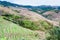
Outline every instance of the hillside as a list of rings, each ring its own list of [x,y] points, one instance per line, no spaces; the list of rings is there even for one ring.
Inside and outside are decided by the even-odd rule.
[[[43,16],[44,16],[49,19],[52,20],[59,22],[60,22],[59,19],[60,21],[60,11],[58,10],[50,10],[52,11],[48,11],[44,13],[43,12]]]
[[[17,15],[23,16],[23,20],[24,18],[32,21],[40,21],[41,20],[46,21],[54,25],[59,25],[59,22],[49,20],[41,15],[38,14],[38,13],[30,11],[26,8],[19,8],[11,7],[9,8],[5,7],[1,7],[0,5],[0,12],[1,12],[4,13],[2,12],[7,13]],[[0,14],[1,14],[2,13],[0,13]]]
[[[31,30],[24,28],[13,23],[5,20],[1,17],[0,18],[0,40],[39,40],[37,33]],[[36,35],[37,35],[37,36],[36,37]]]
[[[15,14],[15,13],[18,13],[18,15],[21,15],[25,17],[26,15],[27,19],[34,20],[36,21],[36,20],[41,20],[41,19],[44,19],[45,21],[47,21],[53,24],[53,25],[59,25],[59,19],[60,17],[59,17],[60,13],[55,13],[58,12],[60,10],[60,6],[46,6],[46,5],[42,5],[42,6],[28,6],[27,4],[25,7],[24,5],[18,5],[18,4],[11,3],[6,1],[0,1],[0,5],[5,6],[5,7],[0,7],[0,11],[1,9],[5,11],[6,13]],[[49,11],[51,11],[49,15],[45,15],[46,12],[49,13]],[[54,12],[54,14],[52,13],[52,11]],[[6,10],[4,10],[5,8]],[[51,16],[49,16],[51,14]],[[41,15],[43,15],[42,17]],[[51,11],[51,10],[53,10]],[[39,15],[39,14],[41,14]],[[43,17],[43,16],[45,16]],[[56,22],[56,21],[58,21]],[[57,10],[56,9],[57,9]],[[8,10],[8,11],[7,11]],[[25,13],[26,12],[26,13]],[[52,14],[51,13],[52,13]],[[52,20],[52,21],[51,21]]]
[[[60,8],[59,10],[60,6],[43,6],[45,5],[41,6],[30,6],[26,5],[28,6],[20,5],[16,4],[4,1],[0,1],[0,40],[60,40],[60,22],[59,24],[60,16],[60,10],[59,12]]]

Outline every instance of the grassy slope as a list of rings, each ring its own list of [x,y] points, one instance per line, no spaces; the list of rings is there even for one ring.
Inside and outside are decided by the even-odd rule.
[[[0,40],[39,40],[39,39],[36,33],[28,29],[23,28],[11,22],[7,21],[1,18],[3,17],[0,17],[0,18]]]

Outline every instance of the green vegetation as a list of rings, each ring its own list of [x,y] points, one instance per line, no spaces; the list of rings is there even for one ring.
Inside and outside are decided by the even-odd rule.
[[[54,27],[46,32],[48,33],[47,37],[48,35],[47,40],[60,40],[60,27]],[[51,36],[48,36],[49,35]]]
[[[23,19],[21,16],[9,14],[5,14],[4,16],[3,14],[3,18],[7,20],[17,24],[26,28],[33,30],[41,30],[43,27],[44,29],[42,30],[48,29],[50,27],[51,27],[49,23],[44,21],[39,22],[41,23],[37,22],[38,23],[34,22],[30,21],[31,20]],[[41,28],[40,26],[41,24]]]
[[[1,33],[0,39],[3,40],[41,40],[39,39],[40,37],[36,32],[32,31],[33,30],[39,30],[45,32],[46,32],[46,40],[60,40],[60,28],[55,26],[54,26],[48,22],[46,21],[41,20],[38,22],[34,22],[27,19],[24,19],[22,16],[10,14],[8,13],[5,14],[3,14],[1,19],[0,17],[0,35]],[[9,21],[10,21],[10,22],[9,23]],[[19,25],[19,26],[18,27],[18,25]],[[31,30],[30,30],[30,29],[31,29]]]
[[[27,20],[27,19],[22,19],[22,17],[17,15],[12,15],[12,14],[5,14],[5,15],[3,15],[3,18],[7,20],[29,29],[32,29],[32,30],[41,30],[42,29],[43,30],[49,29],[49,27],[51,27],[51,25],[47,22],[46,21],[40,21],[40,23],[38,22],[37,24],[36,22],[32,22],[33,21]],[[41,27],[40,27],[41,24]],[[22,20],[21,19],[22,19]],[[43,29],[42,28],[43,28]]]
[[[20,10],[17,8],[20,8],[20,6],[16,4],[14,4],[4,1],[5,2],[1,2],[0,5],[0,40],[43,40],[41,39],[48,40],[60,40],[60,27],[55,26],[54,27],[52,23],[51,25],[51,23],[46,21],[42,19],[39,21],[33,21],[29,20],[30,17],[28,16],[29,17],[27,18],[27,15],[29,15],[31,14],[23,14],[26,16],[26,17],[23,16],[19,14],[18,16],[18,13],[20,13]],[[52,18],[54,19],[55,18],[51,16],[54,16],[57,12],[58,16],[60,11],[60,10],[57,9],[53,7],[49,6],[43,6],[45,5],[41,6],[35,7],[28,6],[25,8],[30,9],[28,11],[32,11],[42,15],[43,16],[49,19],[53,19]],[[52,12],[52,14],[46,15],[43,14],[46,12],[47,12],[50,11]],[[15,6],[16,8],[18,10],[15,10]],[[40,16],[36,17],[38,20],[38,18]],[[24,13],[25,11],[23,12],[22,10],[22,13]],[[26,13],[29,13],[27,11],[26,12]],[[33,18],[35,19],[34,17],[36,16],[32,17]],[[24,10],[23,6],[22,7]],[[33,16],[33,14],[31,15],[32,16]],[[6,12],[5,10],[6,8]],[[54,15],[52,15],[53,13]],[[12,8],[12,6],[13,6],[13,7]],[[59,8],[59,7],[58,6],[58,8]],[[45,37],[45,38],[44,39],[44,37]],[[54,13],[55,13],[55,14],[54,14]]]
[[[27,20],[21,20],[22,17],[20,16],[8,14],[4,14],[6,15],[3,15],[3,18],[7,20],[17,24],[29,29],[36,30],[41,29],[37,26],[40,26],[35,23],[31,21]]]
[[[41,28],[39,29],[46,31],[44,30],[48,30],[51,29],[52,25],[46,21],[40,21]]]
[[[35,30],[39,30],[40,29],[39,25],[38,25],[35,23],[31,21],[27,20],[22,20],[18,22],[20,23],[19,24],[24,27],[30,29]]]
[[[1,17],[0,18],[0,40],[39,40],[39,37],[37,33],[28,29],[26,29],[13,23],[5,20]]]
[[[9,20],[7,21],[11,21],[15,23],[18,23],[18,21],[21,17],[21,16],[9,14],[6,14],[2,15],[4,19]]]

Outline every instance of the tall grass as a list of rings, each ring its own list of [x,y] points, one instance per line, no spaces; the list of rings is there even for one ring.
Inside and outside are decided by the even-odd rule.
[[[33,31],[22,27],[17,25],[18,24],[15,24],[11,22],[5,20],[0,17],[0,40],[39,40],[39,37],[37,33]],[[36,35],[37,35],[37,36],[36,37]]]

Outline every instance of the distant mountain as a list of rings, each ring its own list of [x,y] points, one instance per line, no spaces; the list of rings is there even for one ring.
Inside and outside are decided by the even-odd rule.
[[[52,20],[57,20],[58,21],[58,19],[60,19],[60,11],[59,10],[60,10],[60,6],[46,6],[46,5],[41,5],[41,6],[29,6],[29,5],[27,5],[25,6],[25,5],[14,4],[14,3],[11,3],[6,1],[0,1],[0,5],[6,6],[5,7],[9,7],[10,6],[13,7],[14,9],[17,7],[19,10],[21,9],[20,7],[22,7],[23,10],[29,9],[31,11],[31,13],[28,11],[28,12],[24,12],[24,11],[22,13],[30,13],[29,15],[33,18],[31,15],[31,14],[35,16],[35,14],[32,13],[35,12],[40,14],[45,17],[45,18],[52,19]],[[49,14],[49,11],[53,11],[53,13],[52,12],[50,12],[50,14]],[[59,16],[59,17],[55,17],[55,16]],[[49,14],[49,15],[46,15],[46,14]],[[56,12],[58,12],[58,14]],[[26,9],[23,8],[26,8]],[[11,13],[12,11],[10,12]],[[6,10],[4,9],[6,11]],[[32,11],[34,11],[32,12]],[[20,8],[20,9],[19,8]],[[14,13],[14,12],[13,12]],[[21,14],[21,13],[20,14]],[[53,13],[54,13],[54,14]],[[24,15],[24,14],[23,14]],[[27,15],[27,14],[26,14]],[[51,15],[51,16],[50,16]]]
[[[19,8],[20,5],[12,3],[5,1],[0,1],[0,5],[7,6],[11,6],[15,7],[18,6]]]
[[[47,6],[49,5],[45,6],[47,5],[35,6],[25,5],[21,5],[13,3],[12,3],[5,1],[0,1],[0,5],[7,6],[19,7],[31,8],[35,10],[36,9],[37,10],[38,8],[38,10],[42,9],[43,10],[47,10],[56,9],[56,8],[60,10],[60,6]]]
[[[32,8],[32,6],[26,5],[26,6],[13,3],[12,3],[5,1],[0,1],[0,5],[7,6],[5,7],[9,6],[16,7],[21,7]]]

